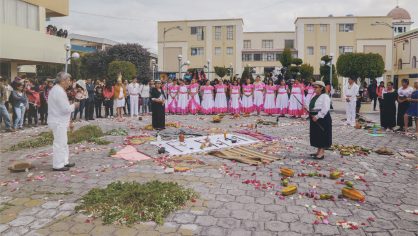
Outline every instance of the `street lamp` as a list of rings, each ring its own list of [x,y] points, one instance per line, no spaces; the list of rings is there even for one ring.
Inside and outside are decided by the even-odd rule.
[[[204,68],[207,68],[207,72],[208,74],[207,79],[210,80],[210,61],[208,58],[207,63],[207,65],[204,65]]]
[[[190,65],[190,61],[187,61],[183,63],[182,61],[183,57],[182,55],[178,55],[179,67],[179,79],[181,79],[182,69],[183,66],[187,66]]]
[[[330,67],[330,84],[332,84],[332,61],[334,54],[332,53],[331,52],[329,56],[330,60],[327,64],[325,61],[321,61],[321,65],[323,66],[326,65]]]
[[[65,67],[64,72],[67,73],[68,67],[68,63],[72,58],[76,59],[80,58],[80,57],[79,53],[75,52],[70,56],[71,45],[70,44],[66,44],[64,45],[65,47],[66,52]]]
[[[371,24],[371,26],[385,26],[391,28],[392,32],[392,56],[391,61],[392,59],[391,66],[391,82],[394,82],[394,64],[393,60],[395,52],[394,49],[395,45],[394,40],[394,33],[395,35],[394,28],[396,28],[388,23],[384,22],[376,21],[376,22]],[[396,55],[395,57],[395,62],[396,60]]]
[[[155,74],[156,60],[155,59],[151,59],[152,67],[152,79],[155,80]]]

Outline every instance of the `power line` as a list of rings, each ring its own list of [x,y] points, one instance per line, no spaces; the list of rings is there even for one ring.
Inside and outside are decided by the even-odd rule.
[[[70,10],[70,12],[83,15],[88,15],[92,16],[108,18],[121,20],[136,21],[144,21],[144,19],[134,18],[122,17],[107,15],[93,13],[78,11]]]

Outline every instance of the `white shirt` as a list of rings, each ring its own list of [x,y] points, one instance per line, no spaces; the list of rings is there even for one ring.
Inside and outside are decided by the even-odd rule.
[[[313,110],[318,110],[318,115],[317,113],[316,118],[324,118],[327,113],[329,112],[330,108],[330,98],[328,94],[324,93],[319,96],[315,102],[315,104]],[[305,106],[309,111],[309,104],[305,104]]]
[[[48,123],[57,123],[55,124],[69,123],[71,114],[74,110],[74,104],[70,104],[67,95],[65,91],[59,84],[53,86],[53,87],[50,91],[48,97]]]
[[[357,100],[357,96],[359,91],[359,86],[355,83],[351,84],[353,85],[347,84],[348,85],[344,87],[344,101],[347,98],[351,99],[350,100],[350,102],[353,102]]]
[[[147,83],[146,85],[141,84],[139,90],[139,94],[140,92],[141,97],[146,98],[148,98],[150,95],[150,87]]]
[[[414,90],[412,87],[409,86],[405,89],[402,88],[404,87],[399,88],[398,91],[398,95],[401,97],[411,97],[412,94]]]
[[[138,95],[139,93],[139,84],[137,83],[130,83],[127,87],[128,94],[131,95]]]

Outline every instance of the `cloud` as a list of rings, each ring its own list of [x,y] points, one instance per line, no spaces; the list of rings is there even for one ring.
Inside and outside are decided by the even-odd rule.
[[[70,0],[70,16],[51,18],[51,23],[69,30],[70,32],[111,39],[123,43],[129,42],[142,44],[146,48],[150,48],[152,52],[157,52],[157,22],[161,20],[207,19],[222,18],[244,18],[244,31],[293,31],[295,17],[312,16],[327,16],[331,14],[335,16],[343,16],[349,14],[360,16],[377,16],[386,15],[395,5],[395,0],[295,0],[291,1],[285,0],[213,0],[209,1],[195,0],[122,0],[118,1],[110,0]],[[409,11],[413,20],[418,21],[418,9],[416,5],[416,0],[399,0],[399,5]],[[417,26],[416,22],[413,27]]]

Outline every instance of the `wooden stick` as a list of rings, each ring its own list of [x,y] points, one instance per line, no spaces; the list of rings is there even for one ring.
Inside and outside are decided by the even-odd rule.
[[[243,147],[240,147],[237,149],[241,150],[245,153],[250,153],[254,155],[261,156],[266,159],[274,161],[275,160],[277,160],[277,158],[273,156],[267,155],[260,152],[260,153],[257,152],[253,150]]]

